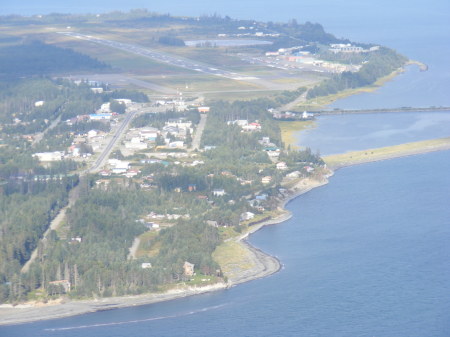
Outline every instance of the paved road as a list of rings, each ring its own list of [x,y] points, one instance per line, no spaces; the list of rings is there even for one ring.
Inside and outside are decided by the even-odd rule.
[[[92,173],[97,172],[99,168],[103,165],[104,161],[109,157],[109,155],[119,139],[120,139],[123,133],[127,128],[127,127],[131,121],[138,112],[139,110],[136,108],[126,114],[124,119],[114,134],[111,140],[99,156],[94,163],[85,173]]]
[[[58,125],[61,119],[61,113],[44,131],[37,134],[34,139],[32,143],[32,145],[35,145],[39,143],[43,138],[46,133]]]
[[[276,110],[283,111],[288,111],[294,108],[301,103],[303,103],[306,101],[307,91],[306,91],[293,101],[292,101],[281,107]]]
[[[191,147],[191,151],[198,149],[200,149],[200,144],[202,136],[206,123],[207,118],[207,114],[201,114],[201,118],[194,136]]]
[[[247,76],[243,76],[237,73],[217,68],[212,65],[210,65],[181,57],[177,55],[167,53],[148,48],[141,47],[141,46],[114,41],[74,32],[57,32],[60,34],[71,37],[96,43],[104,45],[138,55],[150,58],[156,61],[194,71],[226,78],[237,80],[247,81],[256,80],[256,77]]]

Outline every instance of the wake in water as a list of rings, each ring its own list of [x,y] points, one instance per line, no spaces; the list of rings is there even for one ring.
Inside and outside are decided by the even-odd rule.
[[[53,332],[58,331],[72,330],[81,329],[85,329],[99,327],[103,327],[119,325],[139,323],[153,321],[180,317],[192,315],[204,312],[221,308],[228,304],[222,304],[220,305],[203,308],[198,310],[192,311],[185,313],[173,315],[164,316],[135,320],[123,321],[117,322],[101,323],[88,325],[76,326],[72,327],[52,328],[44,329],[44,331],[49,331]]]

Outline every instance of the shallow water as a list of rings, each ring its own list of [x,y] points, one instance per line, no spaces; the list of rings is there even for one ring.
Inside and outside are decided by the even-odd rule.
[[[450,137],[450,112],[400,112],[369,114],[354,114],[319,116],[315,122],[316,127],[296,133],[295,137],[301,147],[309,147],[315,152],[319,151],[323,155],[335,154],[372,148],[382,147],[417,141],[446,137]]]

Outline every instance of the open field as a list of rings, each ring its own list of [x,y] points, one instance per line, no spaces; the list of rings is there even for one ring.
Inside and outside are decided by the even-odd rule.
[[[191,74],[148,76],[139,76],[138,79],[150,82],[162,86],[167,87],[187,93],[194,92],[222,91],[237,90],[246,90],[265,89],[248,82],[232,80],[227,78],[223,78],[215,76],[199,74],[200,73],[191,73]]]
[[[153,244],[155,245],[150,245],[150,243],[158,234],[157,232],[153,231],[149,231],[144,233],[138,238],[140,239],[140,243],[136,252],[136,256],[137,258],[146,257],[153,257],[157,256],[158,253],[161,245],[159,243]]]
[[[252,260],[248,256],[249,252],[241,243],[234,241],[229,241],[219,245],[213,254],[214,260],[220,265],[224,274],[231,278],[235,277],[238,273],[243,271],[250,270],[253,266]]]
[[[260,98],[264,98],[276,95],[278,91],[262,90],[251,90],[247,91],[239,90],[235,91],[231,90],[229,91],[222,91],[224,92],[216,91],[208,91],[202,92],[202,96],[209,100],[223,100],[227,101],[244,100],[251,100]]]
[[[333,168],[337,168],[354,165],[400,157],[424,153],[450,149],[450,137],[446,138],[442,138],[409,143],[387,147],[364,150],[335,155],[325,156],[323,158],[329,167]]]

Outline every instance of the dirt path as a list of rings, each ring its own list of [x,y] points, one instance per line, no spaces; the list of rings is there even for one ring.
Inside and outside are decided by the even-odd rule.
[[[295,108],[295,106],[299,105],[300,103],[304,103],[306,100],[307,92],[309,91],[306,91],[293,101],[290,102],[279,108],[277,109],[280,111],[288,111]]]
[[[200,148],[200,144],[202,136],[206,123],[207,118],[207,114],[201,114],[201,118],[198,125],[192,142],[191,151],[195,150]]]
[[[132,246],[129,249],[128,261],[129,260],[136,259],[136,256],[137,250],[139,246],[140,242],[140,238],[138,237],[136,237],[133,242]]]
[[[42,241],[46,240],[48,236],[52,230],[57,230],[60,226],[65,218],[67,209],[71,207],[75,202],[78,198],[79,194],[80,184],[74,188],[70,191],[69,196],[69,201],[67,205],[59,211],[59,212],[56,216],[51,222],[49,226],[46,231],[45,231],[41,240]],[[29,260],[25,264],[22,268],[20,272],[24,273],[28,272],[31,265],[36,259],[38,256],[38,247],[36,247],[32,253]]]

